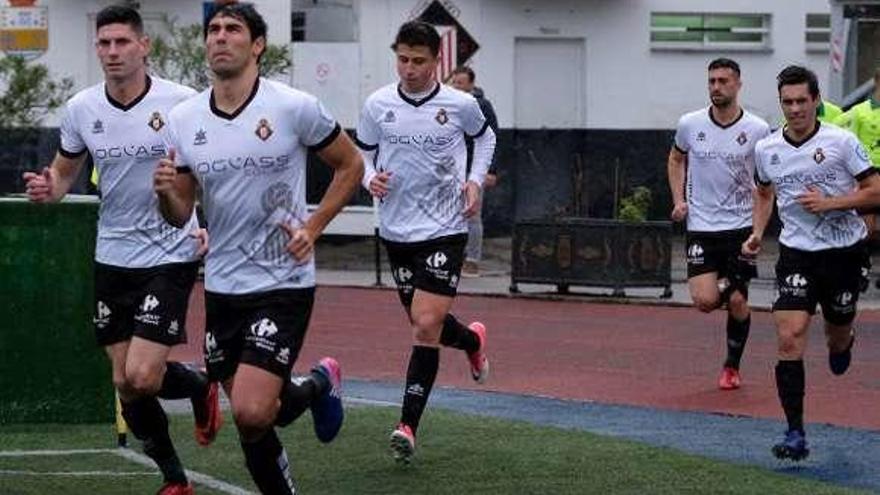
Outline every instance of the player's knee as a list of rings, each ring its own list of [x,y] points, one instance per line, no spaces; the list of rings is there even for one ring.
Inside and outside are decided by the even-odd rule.
[[[139,396],[148,396],[155,395],[161,387],[162,381],[162,377],[158,370],[148,365],[139,365],[126,370],[126,385],[128,390],[133,394]]]
[[[800,357],[802,347],[799,343],[799,340],[796,336],[790,335],[788,336],[780,336],[778,340],[778,352],[780,356],[791,359]]]
[[[707,313],[711,312],[718,308],[719,304],[719,301],[717,297],[710,297],[699,295],[693,297],[694,305],[698,310],[702,312]]]
[[[748,309],[748,302],[745,296],[738,290],[731,293],[729,301],[729,306],[731,310],[736,312],[740,312],[744,311]]]
[[[260,401],[246,401],[248,402],[238,403],[232,405],[233,414],[237,428],[241,432],[243,436],[253,435],[265,431],[273,426],[277,409],[270,404]]]
[[[414,332],[414,340],[419,343],[426,344],[434,344],[438,343],[443,321],[442,317],[437,317],[434,315],[428,315],[423,314],[419,315],[413,315],[412,319]]]

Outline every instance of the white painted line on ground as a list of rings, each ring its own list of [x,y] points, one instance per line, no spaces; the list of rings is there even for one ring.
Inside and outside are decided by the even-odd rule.
[[[233,495],[257,495],[252,492],[226,482],[217,479],[205,474],[190,470],[186,470],[187,476],[194,482],[226,494]],[[113,453],[138,464],[152,468],[155,464],[149,457],[128,449],[117,449],[112,451]]]
[[[344,402],[350,403],[356,405],[383,406],[381,407],[399,407],[401,404],[397,402],[371,399],[356,397],[344,397]]]
[[[127,472],[123,471],[58,471],[52,472],[34,471],[12,470],[0,470],[0,475],[28,476],[39,477],[49,476],[66,477],[95,477],[140,476],[149,476],[153,477],[157,475],[159,471],[131,471]]]
[[[22,450],[0,451],[0,457],[18,457],[41,456],[68,456],[83,455],[106,454],[114,454],[116,449],[71,449],[69,450]]]
[[[150,468],[154,468],[155,464],[149,457],[128,449],[71,449],[69,450],[22,450],[0,451],[0,457],[62,456],[109,454],[116,455],[132,462]],[[230,495],[255,495],[254,493],[239,487],[196,471],[186,470],[187,476],[194,482]],[[77,472],[63,472],[53,473],[0,470],[0,474],[18,475],[77,476],[149,475],[156,475],[156,472],[144,473],[130,473],[109,471]]]

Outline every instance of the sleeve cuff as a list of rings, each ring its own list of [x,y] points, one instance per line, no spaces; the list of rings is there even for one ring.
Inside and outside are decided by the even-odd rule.
[[[356,134],[354,140],[357,147],[364,151],[374,151],[378,148],[378,144],[368,144],[360,140]]]
[[[677,145],[677,143],[674,143],[672,147],[680,153],[686,155],[688,152],[685,150],[684,150]]]
[[[861,181],[868,177],[877,173],[878,173],[878,169],[872,166],[865,170],[855,176],[856,181]]]
[[[476,139],[483,135],[489,127],[489,123],[487,119],[483,125],[481,129],[475,134],[469,137],[473,139]]]
[[[341,132],[341,127],[339,123],[336,123],[332,131],[323,139],[318,143],[314,145],[308,147],[309,151],[317,152],[323,149],[332,143]]]
[[[87,152],[85,148],[78,152],[74,152],[66,150],[62,147],[58,147],[58,153],[66,158],[71,159],[78,158],[82,156]]]
[[[754,175],[754,180],[756,184],[763,186],[767,186],[771,185],[772,181],[763,181],[756,172]]]

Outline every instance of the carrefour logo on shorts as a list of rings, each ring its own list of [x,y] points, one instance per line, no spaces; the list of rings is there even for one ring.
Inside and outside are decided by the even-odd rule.
[[[447,256],[444,252],[438,251],[431,255],[426,259],[426,263],[429,267],[434,268],[439,268],[445,265],[448,260]]]
[[[395,272],[396,278],[399,283],[405,283],[410,280],[412,276],[412,272],[408,268],[404,267],[399,267]]]
[[[211,332],[206,332],[205,337],[205,350],[208,355],[213,354],[217,349],[217,343],[213,333]]]
[[[695,264],[702,264],[704,261],[703,254],[704,256],[704,248],[698,243],[693,243],[688,247],[687,254],[687,259],[688,263]]]
[[[110,323],[110,319],[111,311],[107,305],[102,301],[97,301],[97,309],[95,318],[94,316],[93,322],[97,327],[99,329],[103,329]]]
[[[787,286],[795,288],[802,288],[807,286],[808,282],[806,278],[801,274],[797,273],[788,276],[784,279]]]
[[[141,312],[135,316],[135,320],[149,325],[158,326],[160,321],[160,316],[152,312],[160,305],[158,298],[152,294],[147,294],[139,308]]]
[[[251,325],[251,333],[258,337],[271,337],[275,335],[278,331],[276,324],[271,320],[267,318],[264,318],[259,321]]]
[[[149,312],[153,310],[159,306],[159,302],[156,296],[152,294],[148,294],[145,298],[140,308],[144,312]]]

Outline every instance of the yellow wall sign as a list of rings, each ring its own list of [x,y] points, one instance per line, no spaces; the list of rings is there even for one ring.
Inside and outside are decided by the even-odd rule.
[[[48,7],[2,7],[0,11],[0,50],[7,55],[18,55],[27,58],[35,58],[46,52],[48,48]]]

